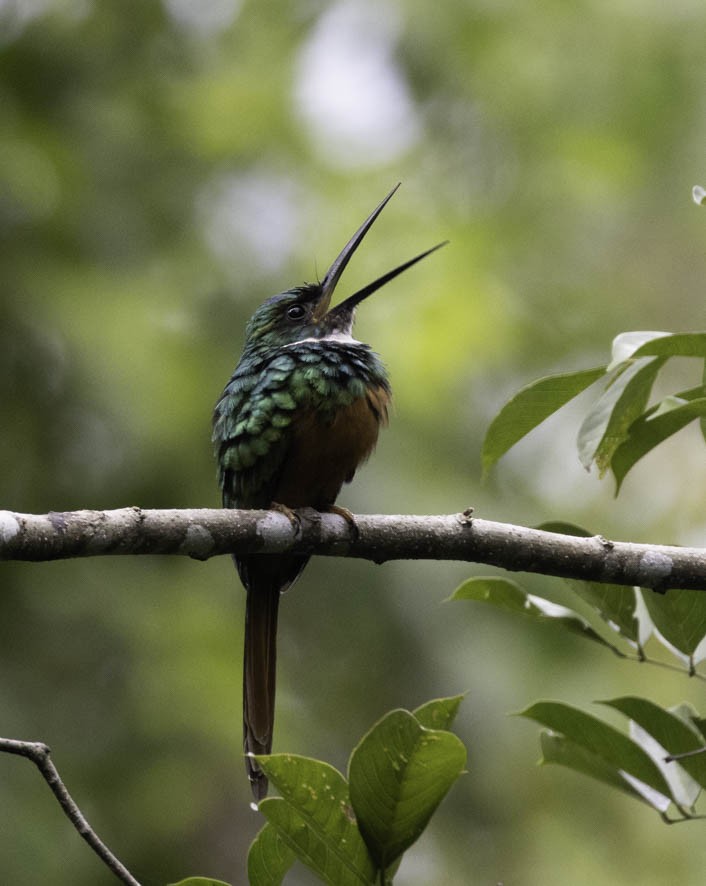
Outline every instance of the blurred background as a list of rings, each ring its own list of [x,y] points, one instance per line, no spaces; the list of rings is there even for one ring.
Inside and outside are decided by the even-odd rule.
[[[580,469],[574,441],[586,400],[571,406],[520,444],[481,487],[478,454],[488,422],[509,395],[541,374],[605,364],[613,336],[626,329],[702,330],[706,215],[691,202],[691,186],[706,183],[706,7],[696,0],[586,0],[580,4],[399,0],[269,3],[246,0],[0,0],[0,508],[31,512],[112,507],[218,507],[210,437],[210,412],[240,353],[244,323],[263,298],[322,273],[357,226],[397,181],[404,182],[343,277],[340,297],[444,238],[452,244],[384,289],[361,308],[356,333],[383,355],[392,376],[396,409],[374,457],[338,501],[355,512],[440,513],[475,507],[477,516],[528,524],[563,518],[615,538],[704,545],[706,539],[704,446],[689,428],[635,469],[616,502],[612,484]],[[537,768],[538,728],[508,714],[543,696],[587,707],[596,699],[636,693],[668,706],[687,699],[706,712],[703,685],[646,665],[622,663],[606,652],[472,604],[443,602],[463,578],[491,571],[479,565],[318,560],[282,604],[276,749],[320,757],[343,769],[355,741],[387,710],[467,691],[456,729],[469,748],[468,769],[400,870],[399,884],[701,883],[706,855],[701,823],[667,829],[649,809],[562,770]],[[141,557],[0,567],[0,735],[48,742],[67,785],[95,828],[140,880],[154,886],[197,873],[244,884],[247,846],[259,828],[240,757],[243,594],[230,561]],[[30,763],[0,757],[0,872],[7,883],[100,886],[114,882],[67,823]],[[672,390],[698,383],[698,370],[687,363],[672,376]],[[534,592],[561,597],[560,582],[528,577]],[[287,883],[315,882],[298,867]]]

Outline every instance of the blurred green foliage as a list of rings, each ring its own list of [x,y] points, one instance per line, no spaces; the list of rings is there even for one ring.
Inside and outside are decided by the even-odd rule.
[[[447,236],[452,246],[379,294],[361,312],[357,332],[381,351],[392,373],[397,409],[374,458],[340,500],[354,511],[427,512],[475,509],[480,516],[530,523],[562,518],[618,538],[702,544],[705,473],[699,432],[683,432],[635,468],[614,504],[610,485],[582,472],[574,454],[575,415],[557,416],[516,447],[485,486],[479,487],[479,447],[489,421],[508,396],[533,377],[606,362],[611,337],[625,329],[703,329],[706,228],[689,190],[704,179],[706,10],[696,0],[557,3],[292,2],[149,0],[0,0],[0,507],[23,511],[123,506],[215,506],[218,500],[209,440],[211,408],[238,357],[245,320],[264,297],[321,272],[365,215],[398,179],[405,183],[345,275],[341,295]],[[458,604],[440,602],[474,569],[460,564],[368,564],[328,560],[314,562],[282,608],[276,750],[321,757],[340,767],[355,736],[390,708],[468,689],[457,730],[469,749],[469,769],[399,870],[399,883],[521,882],[527,886],[559,881],[570,869],[572,884],[701,883],[705,845],[695,825],[670,829],[590,783],[533,767],[537,741],[532,727],[504,716],[546,694],[582,707],[594,698],[636,693],[668,706],[700,695],[685,679],[620,663],[551,632],[475,607],[466,621]],[[251,810],[240,754],[241,591],[228,558],[201,564],[163,557],[3,566],[0,620],[0,732],[8,737],[45,740],[77,801],[101,835],[141,880],[159,883],[197,873],[244,883],[247,846],[262,822]],[[7,883],[88,886],[112,882],[66,822],[26,760],[0,759],[0,868]],[[561,585],[533,578],[534,586],[561,599]],[[287,882],[311,883],[302,869]]]

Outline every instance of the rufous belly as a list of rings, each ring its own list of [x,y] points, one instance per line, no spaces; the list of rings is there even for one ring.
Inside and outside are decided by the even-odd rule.
[[[323,509],[333,504],[343,483],[351,480],[357,468],[372,452],[377,441],[380,426],[386,422],[389,396],[383,388],[369,389],[366,397],[362,397],[331,414],[311,409],[298,416],[290,427],[291,443],[272,500],[291,508],[308,507]]]

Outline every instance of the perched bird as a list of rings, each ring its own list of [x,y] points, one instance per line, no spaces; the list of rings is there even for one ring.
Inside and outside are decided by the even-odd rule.
[[[390,394],[389,380],[379,356],[367,345],[351,337],[356,306],[376,290],[439,247],[435,246],[387,273],[331,309],[331,296],[352,255],[397,188],[374,210],[336,258],[321,282],[299,286],[269,298],[257,309],[246,327],[244,353],[216,405],[213,420],[213,437],[218,463],[223,505],[228,508],[261,509],[279,506],[288,512],[305,506],[322,511],[331,510],[343,483],[351,481],[358,466],[372,453],[380,427],[386,423]],[[277,619],[280,594],[293,584],[309,560],[305,555],[256,555],[234,556],[236,566],[246,590],[246,608],[243,689],[244,752],[253,794],[258,801],[267,794],[267,778],[251,755],[270,754],[274,721]]]

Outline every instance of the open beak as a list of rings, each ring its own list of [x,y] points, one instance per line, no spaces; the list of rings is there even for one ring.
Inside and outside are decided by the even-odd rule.
[[[438,244],[383,275],[346,299],[334,308],[329,310],[331,299],[336,286],[348,263],[370,228],[399,187],[399,182],[382,201],[364,222],[349,241],[327,271],[321,284],[322,290],[320,299],[315,310],[314,317],[318,322],[325,314],[334,321],[335,325],[347,325],[352,319],[354,309],[363,300],[400,274],[433,252],[445,245],[448,241]]]

